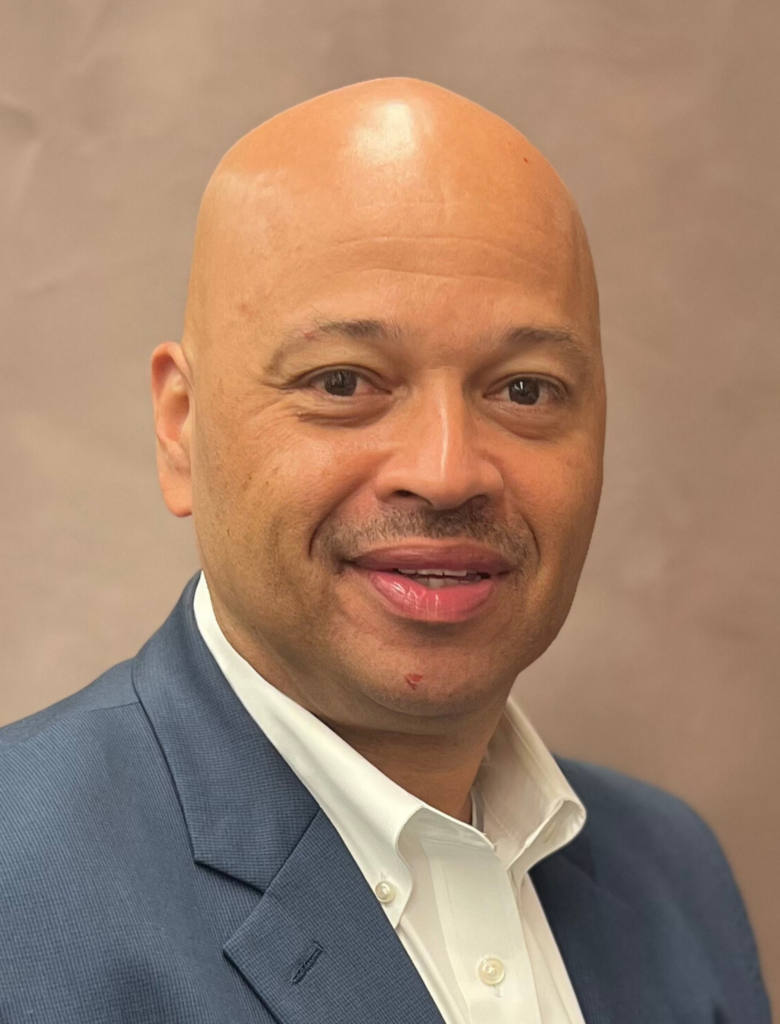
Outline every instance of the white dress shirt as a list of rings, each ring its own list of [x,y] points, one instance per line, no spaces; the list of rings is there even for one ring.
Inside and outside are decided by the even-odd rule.
[[[202,637],[239,700],[330,819],[384,910],[447,1024],[585,1024],[559,951],[528,872],[533,865],[573,839],[585,824],[586,810],[526,717],[510,698],[472,789],[473,827],[440,812],[395,784],[323,723],[260,676],[229,644],[216,621],[205,577],[202,573],[194,597],[194,614]]]

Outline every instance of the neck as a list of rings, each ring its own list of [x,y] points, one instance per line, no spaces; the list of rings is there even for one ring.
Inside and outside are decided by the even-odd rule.
[[[428,736],[383,732],[373,732],[325,720],[327,725],[347,743],[395,783],[430,806],[459,820],[471,824],[472,809],[470,793],[497,721],[491,722],[488,727],[465,736],[440,735]]]

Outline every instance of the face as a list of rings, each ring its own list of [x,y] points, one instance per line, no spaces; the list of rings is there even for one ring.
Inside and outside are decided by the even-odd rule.
[[[568,615],[589,543],[600,497],[604,430],[604,385],[596,319],[575,237],[579,228],[544,197],[508,205],[463,197],[464,183],[453,179],[449,188],[387,188],[386,202],[376,203],[376,174],[361,193],[341,202],[337,218],[313,187],[302,187],[295,205],[304,235],[283,212],[239,217],[231,229],[238,246],[249,223],[278,258],[259,275],[251,260],[225,284],[208,343],[188,355],[170,344],[154,354],[158,435],[178,444],[176,460],[160,458],[160,475],[169,505],[178,514],[193,512],[201,557],[218,619],[229,640],[261,674],[325,720],[422,732],[504,702],[517,675],[547,648]],[[420,605],[396,607],[352,561],[370,550],[415,542],[447,545],[455,541],[477,542],[502,556],[512,569],[492,581],[484,603],[462,614],[447,612],[454,587],[427,592]],[[442,612],[420,612],[441,595]]]

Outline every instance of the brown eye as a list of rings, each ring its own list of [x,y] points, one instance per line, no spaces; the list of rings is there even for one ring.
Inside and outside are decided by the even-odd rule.
[[[519,378],[509,384],[510,396],[512,401],[519,404],[530,405],[534,405],[538,403],[541,393],[541,381],[531,378]]]
[[[507,385],[510,396],[510,401],[517,405],[534,406],[546,402],[553,402],[561,398],[559,390],[553,383],[540,378],[532,377],[521,377],[512,381]]]
[[[515,405],[532,407],[538,405],[548,404],[561,398],[560,390],[551,382],[538,377],[517,377],[503,387],[509,392],[511,402]],[[348,368],[336,368],[331,370],[324,371],[309,380],[305,386],[319,394],[337,398],[355,398],[359,381],[368,382],[363,374]]]
[[[314,381],[323,381],[326,393],[334,397],[351,397],[355,394],[356,382],[359,376],[355,371],[344,369],[336,369],[320,375],[309,383],[313,385]]]

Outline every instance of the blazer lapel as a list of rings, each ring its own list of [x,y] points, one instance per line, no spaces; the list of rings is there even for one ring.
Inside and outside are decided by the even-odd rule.
[[[256,910],[224,946],[224,952],[282,1024],[367,1024],[443,1024],[439,1011],[374,895],[329,819],[320,811],[268,889]]]
[[[537,864],[529,872],[560,951],[586,1023],[594,1024],[671,1024],[672,1018],[658,986],[652,975],[644,940],[633,909],[596,881],[586,824],[585,829],[568,845]]]

